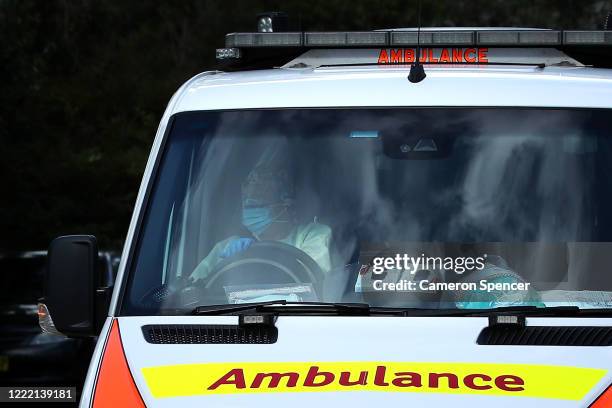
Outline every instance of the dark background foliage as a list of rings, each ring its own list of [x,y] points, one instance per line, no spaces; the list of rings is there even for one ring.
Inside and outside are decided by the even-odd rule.
[[[120,248],[126,231],[142,173],[158,122],[171,95],[189,76],[214,67],[214,49],[223,45],[224,34],[234,31],[254,31],[256,13],[280,9],[291,14],[293,27],[311,30],[365,30],[416,25],[416,0],[312,0],[308,1],[164,0],[0,0],[0,173],[2,184],[0,199],[0,248],[19,249],[44,249],[55,235],[73,233],[91,233],[98,236],[103,248]],[[599,29],[612,4],[607,0],[423,0],[423,26],[515,26]]]

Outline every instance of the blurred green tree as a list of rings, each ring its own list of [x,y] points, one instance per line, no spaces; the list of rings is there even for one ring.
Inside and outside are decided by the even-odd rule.
[[[261,11],[280,10],[289,12],[294,28],[314,30],[362,30],[416,26],[416,0],[312,0],[308,1],[238,0],[129,1],[121,0],[0,0],[0,173],[2,184],[0,207],[0,248],[43,249],[55,235],[83,232],[96,234],[104,247],[120,248],[127,228],[141,176],[158,121],[170,96],[188,77],[214,66],[214,49],[223,45],[224,33],[235,31],[252,31],[255,27],[255,15]],[[428,26],[515,26],[598,29],[612,4],[604,0],[423,0],[423,25]]]

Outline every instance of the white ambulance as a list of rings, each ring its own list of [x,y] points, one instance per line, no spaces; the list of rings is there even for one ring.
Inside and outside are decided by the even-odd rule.
[[[223,70],[204,72],[187,81],[171,99],[155,138],[130,225],[115,288],[101,287],[94,266],[97,250],[94,236],[61,236],[50,245],[46,296],[40,312],[42,327],[71,336],[99,336],[81,398],[80,407],[340,407],[401,406],[420,407],[612,407],[612,39],[612,31],[566,31],[523,29],[402,29],[366,32],[279,32],[278,14],[260,16],[259,32],[227,34],[225,48],[216,51]]]

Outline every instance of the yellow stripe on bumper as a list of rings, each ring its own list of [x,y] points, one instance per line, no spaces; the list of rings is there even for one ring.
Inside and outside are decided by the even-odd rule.
[[[200,395],[287,392],[330,392],[353,391],[437,393],[500,396],[532,397],[571,400],[581,400],[608,372],[603,369],[539,365],[475,363],[376,362],[321,362],[243,363],[228,363],[191,364],[147,367],[141,369],[153,397],[159,398]]]

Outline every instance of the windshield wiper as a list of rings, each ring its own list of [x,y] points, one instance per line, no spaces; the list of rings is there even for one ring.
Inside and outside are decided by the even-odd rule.
[[[575,315],[582,310],[576,306],[557,306],[551,307],[523,306],[517,305],[519,306],[511,306],[501,307],[484,310],[471,311],[468,309],[464,310],[469,314],[478,316],[482,315],[487,316],[495,316],[508,314],[526,316],[524,315],[535,316],[552,316]]]
[[[273,301],[199,306],[192,310],[193,315],[234,315],[260,313],[265,313],[291,315],[324,315],[365,316],[380,315],[414,317],[488,317],[502,315],[512,315],[536,317],[599,317],[612,316],[612,309],[582,309],[576,306],[539,307],[535,306],[511,306],[486,309],[435,309],[413,308],[379,307],[371,306],[365,303],[301,302],[289,302],[281,299]]]
[[[512,315],[536,317],[597,317],[612,316],[612,309],[593,309],[581,308],[577,306],[560,306],[540,307],[523,305],[500,307],[488,309],[416,309],[412,308],[398,309],[403,311],[403,316],[435,316],[439,317],[443,316],[454,317],[486,317],[504,315]]]
[[[258,313],[262,312],[283,314],[300,315],[318,315],[325,314],[359,316],[365,316],[376,314],[401,315],[404,312],[400,309],[393,309],[371,308],[368,304],[362,303],[303,302],[290,302],[283,300],[258,302],[238,304],[230,304],[199,306],[192,311],[192,314],[199,315],[227,315],[249,313]]]
[[[276,301],[256,302],[236,304],[224,304],[212,305],[198,306],[192,310],[192,314],[199,315],[205,315],[228,314],[246,311],[252,311],[264,306],[271,305],[283,305],[288,302],[281,300]]]

